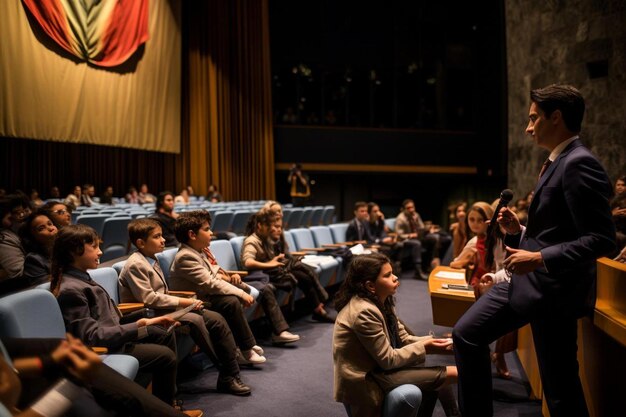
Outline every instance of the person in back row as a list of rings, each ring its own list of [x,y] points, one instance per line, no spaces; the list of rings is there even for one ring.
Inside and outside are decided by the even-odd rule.
[[[240,364],[252,365],[265,363],[266,359],[262,354],[262,349],[258,347],[243,310],[244,306],[249,308],[254,302],[254,298],[242,288],[249,290],[247,285],[242,285],[239,275],[229,275],[217,265],[212,264],[204,251],[210,244],[212,234],[210,228],[211,215],[206,211],[202,210],[197,210],[182,213],[177,219],[175,225],[176,236],[181,245],[172,264],[170,274],[170,286],[172,290],[194,291],[200,299],[209,303],[211,309],[221,314],[229,325],[236,341],[241,351]]]
[[[218,313],[203,308],[203,302],[195,298],[185,298],[169,294],[169,288],[155,254],[163,251],[165,241],[158,223],[150,219],[135,219],[128,225],[129,239],[138,248],[138,252],[133,253],[127,260],[119,276],[121,302],[139,302],[156,311],[159,315],[190,306],[195,308],[178,319],[188,325],[193,340],[220,370],[216,390],[236,395],[250,395],[251,389],[241,381],[237,357],[237,348],[230,329],[224,318]]]
[[[24,220],[30,215],[31,211],[28,199],[24,196],[15,194],[9,195],[0,200],[0,218],[2,222],[0,226],[0,282],[8,279],[19,278],[23,272],[25,253],[20,241],[17,231]]]
[[[162,234],[165,241],[165,247],[176,247],[180,245],[176,238],[175,229],[175,222],[178,215],[174,210],[174,194],[168,190],[160,193],[157,197],[155,205],[155,213],[149,217],[155,220],[160,224],[162,230]]]
[[[373,243],[373,239],[371,236],[369,228],[369,220],[368,207],[367,202],[359,201],[354,204],[354,219],[350,222],[346,231],[346,241],[350,242],[363,241],[367,243]]]

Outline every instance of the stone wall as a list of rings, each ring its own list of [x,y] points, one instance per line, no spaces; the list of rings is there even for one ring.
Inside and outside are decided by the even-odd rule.
[[[509,186],[520,197],[534,187],[542,162],[548,155],[547,151],[537,147],[525,133],[530,102],[529,90],[555,83],[567,83],[576,86],[586,99],[586,110],[581,137],[583,141],[601,160],[612,181],[619,175],[626,174],[626,0],[546,0],[504,0],[506,13],[506,35],[508,78],[508,134],[509,162],[508,166]]]

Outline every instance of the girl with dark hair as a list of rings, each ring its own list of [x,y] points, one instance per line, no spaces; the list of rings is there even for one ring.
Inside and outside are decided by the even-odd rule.
[[[134,322],[122,324],[120,313],[104,288],[90,278],[88,269],[97,269],[102,252],[99,247],[100,240],[94,229],[85,225],[80,224],[66,226],[58,232],[52,249],[51,290],[57,298],[61,309],[67,331],[80,339],[88,346],[99,346],[108,348],[109,353],[126,353],[138,359],[140,373],[152,374],[153,394],[168,404],[173,404],[176,387],[176,373],[177,367],[175,337],[173,332],[167,332],[163,326],[171,326],[179,323],[166,316],[151,318],[142,318]]]
[[[498,226],[495,231],[495,239],[487,239],[488,220],[492,218],[494,210],[492,206],[485,202],[475,202],[466,215],[466,227],[474,236],[467,243],[460,255],[455,258],[449,265],[453,268],[465,268],[468,274],[468,283],[473,286],[476,299],[489,290],[493,283],[492,279],[485,279],[488,275],[501,269],[506,255],[503,240],[503,235]],[[517,348],[517,330],[498,339],[494,352],[490,357],[496,366],[497,375],[502,378],[507,379],[511,378],[504,354]]]
[[[52,251],[52,247],[57,233],[57,228],[53,223],[52,219],[43,211],[40,209],[28,217],[20,227],[19,234],[22,244],[27,254],[24,263],[24,269],[22,278],[28,282],[27,286],[35,286],[49,281],[50,271],[50,259]]]
[[[355,257],[350,264],[346,277],[335,298],[335,306],[338,311],[333,338],[333,353],[335,378],[334,399],[350,406],[351,416],[379,416],[384,395],[402,384],[414,384],[422,390],[423,400],[417,416],[431,416],[438,395],[448,416],[457,415],[458,411],[450,384],[456,383],[457,373],[455,366],[423,367],[426,353],[449,353],[452,349],[452,341],[448,339],[435,339],[430,336],[418,337],[410,334],[396,315],[393,296],[400,284],[397,277],[393,273],[389,258],[379,252]]]

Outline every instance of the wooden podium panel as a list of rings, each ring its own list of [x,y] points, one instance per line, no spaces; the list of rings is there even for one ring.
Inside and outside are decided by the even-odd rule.
[[[444,266],[438,266],[430,273],[429,282],[429,291],[431,300],[433,323],[437,325],[453,327],[456,322],[469,308],[474,303],[475,299],[473,291],[443,289],[442,284],[466,284],[465,280],[452,279],[438,276],[440,272],[449,272],[465,276],[464,270],[460,269],[456,269]]]

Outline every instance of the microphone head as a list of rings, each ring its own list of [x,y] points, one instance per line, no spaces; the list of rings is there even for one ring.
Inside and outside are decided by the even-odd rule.
[[[512,190],[508,189],[506,189],[502,191],[500,197],[500,203],[504,205],[506,205],[511,201],[513,197],[513,193]]]

